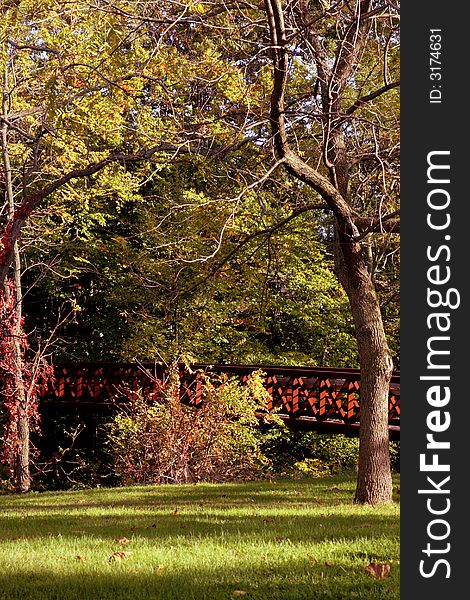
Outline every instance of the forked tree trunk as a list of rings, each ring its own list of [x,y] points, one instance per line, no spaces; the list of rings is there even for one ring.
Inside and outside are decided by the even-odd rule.
[[[289,70],[289,44],[285,26],[283,0],[264,0],[271,38],[274,83],[271,98],[270,119],[275,150],[288,172],[315,190],[325,201],[335,218],[335,264],[337,275],[349,298],[357,339],[361,373],[361,414],[359,467],[355,501],[361,503],[378,504],[392,500],[392,484],[390,468],[388,421],[388,404],[389,386],[393,365],[386,340],[381,313],[373,282],[363,258],[363,238],[358,226],[360,221],[351,201],[350,180],[351,163],[348,156],[344,120],[338,116],[344,115],[343,96],[361,58],[373,21],[365,18],[372,4],[369,0],[363,0],[356,4],[355,20],[346,29],[333,61],[311,27],[317,22],[312,17],[307,3],[301,6],[304,16],[304,24],[314,58],[322,100],[324,133],[323,138],[324,165],[328,170],[328,176],[307,162],[290,146],[286,117],[285,97]],[[383,231],[383,220],[378,218],[379,231]],[[367,226],[371,232],[375,216]]]

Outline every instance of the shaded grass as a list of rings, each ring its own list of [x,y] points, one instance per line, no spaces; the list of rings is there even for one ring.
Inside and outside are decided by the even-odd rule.
[[[32,494],[0,497],[0,599],[17,600],[142,600],[220,600],[240,597],[252,600],[399,599],[399,503],[378,507],[355,506],[352,502],[355,483],[352,477],[338,476],[322,479],[234,484],[143,487]],[[391,563],[391,576],[383,580],[375,580],[363,570],[371,562]],[[128,559],[109,562],[115,551],[128,552]],[[123,536],[129,540],[124,546],[116,541]]]

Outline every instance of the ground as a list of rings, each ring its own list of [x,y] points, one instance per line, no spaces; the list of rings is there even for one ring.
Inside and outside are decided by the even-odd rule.
[[[343,476],[328,478],[269,481],[238,484],[137,487],[60,492],[33,493],[26,496],[0,496],[0,598],[7,600],[171,600],[222,600],[240,597],[253,600],[388,599],[399,600],[399,502],[380,507],[353,505],[354,476]],[[371,563],[390,565],[390,575],[380,579],[365,569]]]

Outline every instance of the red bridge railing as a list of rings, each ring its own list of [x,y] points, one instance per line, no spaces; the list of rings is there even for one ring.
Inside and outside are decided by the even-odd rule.
[[[278,414],[289,426],[310,429],[318,429],[357,434],[360,422],[360,371],[355,369],[274,367],[262,365],[194,365],[192,375],[181,367],[182,392],[188,401],[198,404],[203,385],[197,374],[199,370],[238,376],[243,382],[254,370],[261,369],[265,374],[265,386],[272,398],[269,409],[276,409]],[[163,366],[152,364],[80,363],[63,363],[55,366],[55,381],[41,393],[41,401],[51,403],[70,404],[105,408],[115,402],[141,392],[146,397],[158,396],[159,386],[165,374]],[[390,382],[389,403],[389,425],[390,439],[398,439],[400,430],[400,373],[395,371]]]

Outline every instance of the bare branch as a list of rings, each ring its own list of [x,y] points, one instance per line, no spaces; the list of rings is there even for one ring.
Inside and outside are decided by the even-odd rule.
[[[356,110],[366,103],[377,98],[385,93],[390,90],[400,86],[400,79],[391,83],[385,85],[371,93],[362,97],[358,98],[352,106],[346,110],[346,114],[349,115],[353,114]]]
[[[270,118],[275,147],[279,157],[284,158],[287,170],[295,176],[306,183],[319,193],[334,213],[349,225],[350,235],[354,235],[354,213],[351,208],[337,188],[324,176],[305,162],[290,148],[286,132],[284,100],[287,83],[287,49],[284,20],[281,0],[265,0],[271,36],[271,44],[274,68],[274,85],[271,97],[271,105]]]
[[[365,217],[356,217],[355,222],[360,234],[359,236],[355,237],[355,241],[359,241],[365,238],[370,233],[400,233],[400,211],[397,210],[384,216],[375,216],[371,218]]]
[[[181,297],[187,296],[196,289],[206,282],[218,272],[244,247],[249,243],[255,239],[263,236],[267,239],[273,236],[276,232],[301,215],[314,210],[328,210],[327,204],[310,204],[296,209],[289,215],[280,221],[269,227],[253,232],[240,241],[235,248],[230,251],[227,255],[218,262],[212,266],[210,272],[194,284],[181,293]]]

